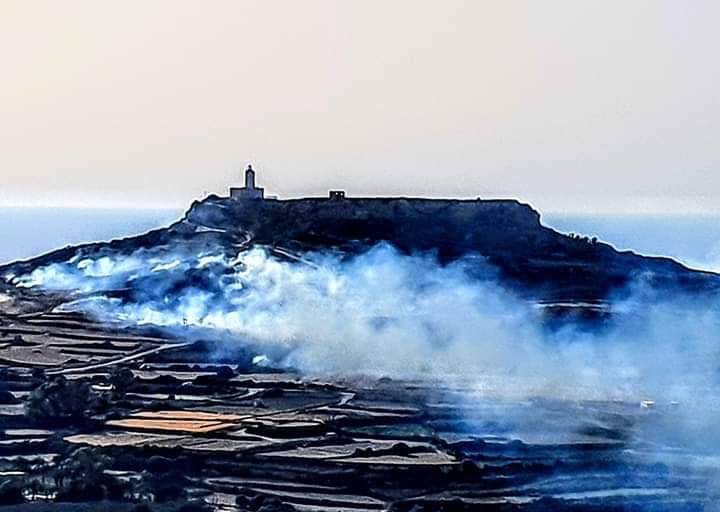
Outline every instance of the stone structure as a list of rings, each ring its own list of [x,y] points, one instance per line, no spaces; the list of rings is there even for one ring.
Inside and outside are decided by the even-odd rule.
[[[265,196],[264,192],[264,188],[256,186],[255,181],[256,174],[251,165],[248,165],[245,174],[245,183],[243,187],[230,187],[230,196],[232,199],[245,200],[278,200],[277,196]],[[346,192],[343,190],[329,190],[328,197],[330,201],[340,201],[346,199]]]
[[[234,187],[230,187],[230,197],[234,199],[251,200],[260,200],[264,199],[264,188],[256,187],[255,184],[255,172],[250,164],[248,167],[245,172],[245,186],[240,188]]]

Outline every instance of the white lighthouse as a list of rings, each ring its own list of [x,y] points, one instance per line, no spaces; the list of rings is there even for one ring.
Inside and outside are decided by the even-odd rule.
[[[264,199],[264,188],[255,187],[255,172],[250,164],[248,166],[245,172],[245,186],[240,188],[234,187],[230,187],[230,197],[236,199],[241,199],[246,200],[250,199],[255,200],[260,200]]]

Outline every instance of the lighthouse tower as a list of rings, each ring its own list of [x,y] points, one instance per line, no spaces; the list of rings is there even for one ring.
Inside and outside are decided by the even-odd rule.
[[[240,188],[232,187],[230,189],[230,197],[235,199],[250,200],[260,200],[264,199],[264,189],[255,186],[255,172],[250,164],[245,171],[245,186]]]

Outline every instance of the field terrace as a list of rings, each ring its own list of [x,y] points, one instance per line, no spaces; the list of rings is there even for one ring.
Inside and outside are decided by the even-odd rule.
[[[456,511],[618,510],[629,503],[639,510],[672,510],[679,503],[687,510],[720,497],[711,493],[718,472],[689,464],[686,471],[671,471],[657,462],[657,447],[641,441],[644,425],[657,419],[657,411],[641,410],[637,404],[530,400],[503,402],[467,394],[467,388],[429,381],[397,381],[385,378],[318,379],[246,363],[248,358],[222,359],[201,344],[178,340],[153,332],[99,324],[76,313],[59,313],[38,307],[31,312],[8,308],[0,316],[0,481],[15,479],[37,484],[42,491],[25,491],[27,499],[37,503],[55,498],[51,475],[77,450],[88,447],[112,461],[105,472],[136,490],[150,478],[179,486],[187,499],[198,499],[221,511]],[[81,420],[68,421],[35,417],[28,413],[32,392],[61,376],[67,382],[88,384],[95,404]],[[114,510],[129,512],[138,500],[163,500],[160,495],[138,489],[121,499]],[[525,415],[532,410],[534,431],[520,431],[507,420]],[[112,375],[125,370],[126,382],[121,387]],[[153,510],[164,510],[161,503],[153,503]]]
[[[219,509],[242,510],[235,505],[238,496],[270,495],[299,510],[383,510],[391,498],[359,484],[369,472],[381,484],[386,473],[410,467],[415,475],[445,475],[460,462],[436,443],[402,438],[374,438],[361,431],[365,427],[400,423],[419,418],[420,412],[411,402],[373,398],[362,406],[354,402],[358,394],[345,385],[302,378],[289,373],[245,372],[221,363],[208,363],[193,345],[146,332],[98,324],[76,313],[37,312],[0,315],[0,369],[4,393],[0,413],[0,475],[29,477],[58,463],[71,447],[90,446],[104,451],[120,463],[112,471],[124,479],[138,479],[149,458],[182,459],[192,492]],[[51,379],[60,375],[69,381],[88,382],[96,393],[111,396],[110,406],[79,426],[33,420],[26,415],[26,400],[39,379]],[[113,395],[109,375],[114,366],[130,369],[133,381],[120,396]]]

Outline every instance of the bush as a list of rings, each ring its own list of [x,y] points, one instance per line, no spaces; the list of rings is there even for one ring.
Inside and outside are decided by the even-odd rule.
[[[147,458],[146,466],[149,471],[153,473],[163,473],[169,470],[173,467],[174,462],[166,457],[162,457],[159,455],[154,455],[148,459]]]
[[[105,473],[105,470],[109,468],[112,460],[95,448],[83,447],[74,451],[57,466],[55,481],[58,488],[57,501],[68,501],[73,502],[102,500],[109,497],[115,499],[122,498],[127,490],[127,484]]]
[[[109,379],[109,383],[113,385],[115,396],[123,396],[134,383],[134,373],[128,368],[115,366],[110,370]]]
[[[235,372],[231,367],[227,366],[220,366],[216,371],[216,376],[220,379],[224,380],[228,380],[234,377],[235,376]]]
[[[178,471],[174,471],[164,474],[159,474],[144,472],[142,476],[154,497],[155,501],[162,502],[171,501],[185,496],[185,489],[187,481],[184,475]]]
[[[96,397],[88,383],[80,381],[69,381],[63,376],[59,376],[41,385],[32,391],[26,405],[26,414],[32,419],[64,419],[77,420],[85,418],[85,411],[94,404]]]

